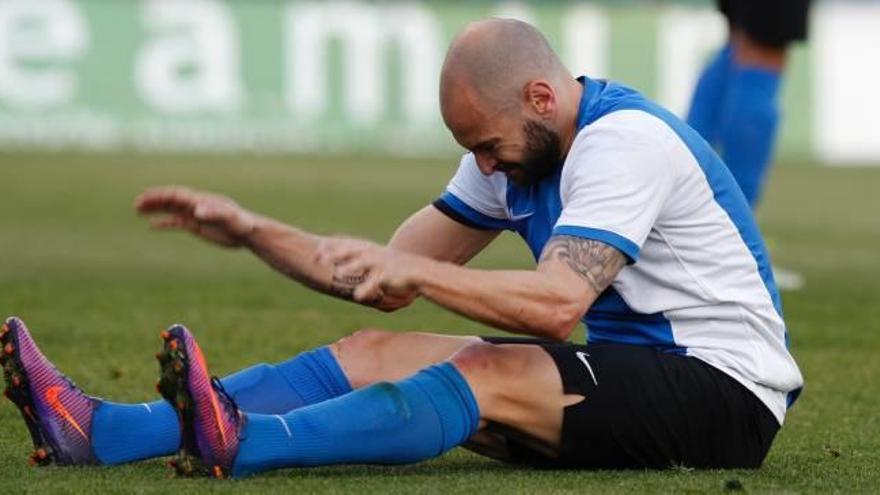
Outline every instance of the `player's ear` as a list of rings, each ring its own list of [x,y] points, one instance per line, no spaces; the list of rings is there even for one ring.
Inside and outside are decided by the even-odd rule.
[[[523,97],[524,95],[526,108],[543,118],[548,118],[554,114],[556,110],[556,98],[555,91],[548,81],[539,79],[530,81],[524,86]]]

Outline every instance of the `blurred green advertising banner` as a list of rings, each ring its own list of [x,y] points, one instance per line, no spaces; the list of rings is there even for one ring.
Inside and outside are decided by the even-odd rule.
[[[438,74],[448,42],[467,22],[491,15],[520,18],[540,27],[574,73],[617,79],[640,89],[680,114],[685,113],[693,84],[707,56],[725,40],[725,25],[709,2],[460,2],[438,1],[408,2],[239,0],[0,0],[0,145],[4,148],[69,148],[174,151],[368,152],[419,155],[446,154],[457,148],[440,120],[437,99]],[[880,4],[827,2],[814,9],[810,46],[794,50],[783,98],[785,116],[780,146],[783,153],[817,156],[830,164],[880,161],[880,95],[880,64],[865,59],[864,51],[880,47]]]

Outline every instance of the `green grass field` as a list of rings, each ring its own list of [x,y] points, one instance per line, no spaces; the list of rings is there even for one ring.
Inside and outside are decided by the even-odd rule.
[[[267,269],[246,253],[216,249],[182,234],[153,232],[131,211],[132,198],[146,186],[176,182],[228,193],[247,206],[320,233],[348,233],[384,241],[403,218],[435,197],[453,172],[456,161],[265,157],[184,157],[121,155],[0,154],[0,313],[23,316],[50,359],[89,393],[117,401],[153,400],[159,330],[177,321],[187,324],[199,337],[213,370],[221,375],[256,362],[279,360],[366,326],[483,334],[490,331],[423,302],[390,316],[314,294]],[[120,467],[34,469],[26,465],[30,441],[14,407],[4,399],[0,405],[0,482],[3,492],[66,493],[101,492],[295,492],[414,493],[491,491],[498,493],[598,492],[611,493],[674,492],[722,492],[740,487],[749,492],[871,492],[880,488],[880,249],[880,169],[836,169],[783,164],[776,170],[759,217],[777,263],[802,272],[808,281],[804,291],[783,294],[794,354],[808,382],[762,469],[755,471],[578,472],[534,471],[510,467],[458,449],[437,460],[409,467],[338,467],[279,471],[243,481],[171,480],[161,459]],[[531,258],[515,236],[507,235],[474,262],[483,267],[527,267]]]

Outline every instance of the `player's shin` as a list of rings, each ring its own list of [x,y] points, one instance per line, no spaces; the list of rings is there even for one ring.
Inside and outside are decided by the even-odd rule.
[[[223,378],[222,383],[226,391],[233,397],[240,408],[247,412],[269,414],[285,413],[298,408],[340,396],[352,390],[348,380],[329,348],[323,347],[310,351],[304,352],[286,361],[274,365],[258,364]]]

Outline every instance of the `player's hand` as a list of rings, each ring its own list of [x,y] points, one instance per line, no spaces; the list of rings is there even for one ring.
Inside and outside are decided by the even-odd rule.
[[[353,288],[352,299],[363,304],[370,305],[386,311],[392,311],[409,304],[419,295],[412,276],[417,266],[418,257],[402,252],[396,251],[369,241],[347,238],[325,238],[316,251],[316,262],[334,265],[334,280],[351,284]]]
[[[256,217],[229,198],[219,195],[178,186],[166,186],[148,189],[135,200],[135,208],[141,215],[153,215],[151,222],[152,227],[158,229],[175,229],[186,230],[203,239],[225,247],[240,247],[255,229]]]

